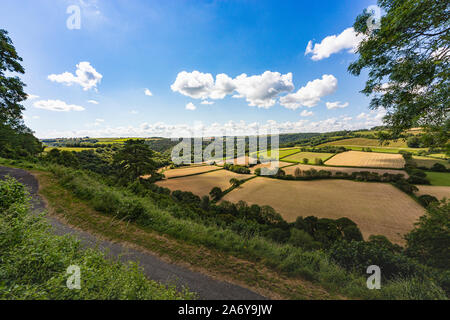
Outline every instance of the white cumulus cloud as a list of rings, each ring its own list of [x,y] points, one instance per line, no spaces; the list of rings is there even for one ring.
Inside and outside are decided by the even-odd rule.
[[[313,41],[309,41],[304,55],[312,54],[311,60],[318,61],[329,57],[333,54],[337,53],[343,50],[347,50],[351,53],[355,53],[360,43],[364,38],[364,34],[357,34],[353,27],[351,27],[344,30],[341,34],[337,35],[333,35],[325,37],[321,42],[313,45]]]
[[[277,97],[280,93],[293,91],[294,87],[292,83],[292,73],[288,73],[283,75],[278,72],[267,71],[260,75],[249,76],[242,74],[233,79],[225,74],[218,74],[215,80],[212,74],[196,71],[190,72],[182,71],[177,76],[176,80],[171,86],[172,90],[195,99],[222,99],[234,93],[233,97],[238,98],[245,98],[250,106],[255,106],[264,108],[268,108],[274,105]]]
[[[87,102],[89,103],[98,105],[100,103],[98,101],[94,100],[88,100]]]
[[[344,103],[342,103],[339,101],[335,102],[326,102],[326,106],[328,110],[329,109],[345,108],[349,106],[349,104],[348,102]]]
[[[191,102],[187,104],[186,104],[185,108],[187,109],[185,110],[196,110],[196,106],[192,103]]]
[[[292,82],[292,73],[288,73],[284,75],[277,72],[266,71],[261,75],[247,77],[247,75],[243,74],[237,77],[234,81],[236,85],[236,90],[239,94],[238,97],[244,97],[250,106],[255,106],[264,108],[268,108],[272,106],[276,103],[276,98],[280,93],[294,91],[294,86]]]
[[[152,96],[153,95],[151,91],[147,88],[146,90],[145,88],[144,94],[147,96]]]
[[[211,105],[215,103],[213,101],[203,100],[201,103],[201,104],[206,105]]]
[[[300,115],[300,116],[305,117],[313,116],[315,114],[311,111],[303,110]]]
[[[48,76],[48,79],[53,82],[61,83],[65,84],[69,86],[76,84],[80,85],[85,91],[92,89],[96,90],[98,84],[101,80],[104,77],[94,69],[89,62],[81,62],[75,66],[78,68],[75,72],[75,75],[69,72],[65,72],[61,74],[52,74]]]
[[[59,100],[42,100],[34,103],[33,106],[36,108],[52,111],[62,112],[77,111],[81,111],[85,110],[85,108],[81,106],[67,104],[66,102]]]
[[[289,94],[280,98],[280,104],[286,108],[294,110],[302,106],[313,107],[317,105],[322,97],[332,94],[337,90],[338,80],[332,75],[323,75],[321,79],[316,79],[307,83],[304,87],[300,88],[297,92]]]
[[[232,121],[221,123],[216,122],[208,124],[196,123],[192,125],[186,124],[169,124],[161,122],[153,123],[143,123],[138,126],[125,126],[113,127],[107,126],[91,127],[94,129],[84,130],[46,131],[37,133],[39,137],[44,138],[69,137],[81,137],[85,136],[96,137],[147,137],[151,136],[166,137],[181,137],[204,136],[202,137],[241,135],[267,134],[268,130],[272,130],[275,128],[281,133],[310,132],[327,132],[345,130],[356,130],[381,125],[385,111],[369,111],[364,119],[356,120],[346,116],[323,119],[316,121],[310,121],[306,119],[301,119],[297,121],[278,122],[270,120],[265,123],[238,121],[236,122]]]

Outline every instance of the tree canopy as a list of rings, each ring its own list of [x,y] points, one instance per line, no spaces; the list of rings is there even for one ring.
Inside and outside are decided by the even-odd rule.
[[[24,125],[22,113],[25,108],[20,103],[28,98],[24,90],[25,85],[18,76],[8,76],[4,73],[15,73],[24,74],[25,70],[21,65],[22,59],[17,53],[9,36],[7,31],[0,29],[0,156],[13,158],[34,155],[42,151],[42,145],[39,140],[34,137],[32,131]]]
[[[133,180],[143,175],[150,174],[154,174],[156,170],[156,164],[153,158],[154,153],[145,142],[145,140],[136,140],[130,139],[125,142],[123,148],[117,152],[114,158],[114,162],[119,168],[121,172],[120,173],[123,178]]]
[[[449,112],[449,98],[450,22],[450,7],[448,1],[436,0],[378,0],[378,5],[385,13],[380,20],[380,29],[369,28],[367,22],[371,15],[367,10],[357,17],[354,27],[356,31],[366,36],[358,48],[359,58],[349,66],[349,72],[354,75],[359,76],[364,69],[369,70],[368,79],[362,93],[372,97],[370,105],[372,109],[384,108],[387,112],[384,121],[390,130],[392,134],[383,138],[399,138],[406,129],[417,127],[423,127],[428,134],[434,138],[428,140],[429,145],[441,145],[446,143],[449,138],[450,125]]]

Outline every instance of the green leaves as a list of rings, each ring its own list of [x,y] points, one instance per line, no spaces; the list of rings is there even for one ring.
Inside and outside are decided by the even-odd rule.
[[[126,141],[123,148],[117,152],[114,158],[114,163],[119,167],[120,171],[121,177],[129,181],[134,180],[143,175],[149,174],[153,175],[156,171],[156,163],[153,159],[154,153],[145,142],[145,140],[135,140],[131,139]]]
[[[0,29],[0,156],[9,157],[24,157],[30,155],[35,155],[42,151],[42,146],[38,140],[33,137],[31,130],[26,127],[23,122],[22,115],[24,108],[20,103],[27,99],[27,95],[24,91],[25,84],[16,76],[6,77],[4,72],[13,72],[23,74],[24,70],[20,63],[23,60],[18,55],[7,32],[4,30]]]
[[[398,138],[402,132],[408,129],[421,126],[427,128],[431,133],[440,131],[443,126],[448,125],[450,108],[449,102],[450,23],[450,10],[448,5],[445,1],[433,0],[379,0],[378,4],[386,13],[381,20],[381,28],[371,33],[366,24],[369,14],[365,12],[358,16],[354,25],[355,30],[367,36],[358,49],[359,59],[350,65],[348,69],[351,74],[359,76],[363,69],[368,69],[369,77],[362,93],[372,97],[370,107],[374,109],[383,108],[389,111],[384,119],[390,130],[392,138]],[[450,135],[446,130],[446,140]]]

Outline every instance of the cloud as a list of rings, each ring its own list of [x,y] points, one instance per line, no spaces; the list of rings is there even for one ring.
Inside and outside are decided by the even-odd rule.
[[[300,115],[300,116],[305,117],[313,116],[315,114],[311,111],[303,110]]]
[[[153,95],[151,91],[150,90],[146,88],[144,92],[145,95],[148,96],[152,96]]]
[[[218,123],[216,122],[205,125],[198,123],[193,125],[183,124],[168,124],[161,122],[153,123],[143,123],[138,126],[129,126],[111,127],[103,126],[98,128],[87,130],[73,130],[57,131],[37,132],[38,137],[43,138],[72,137],[81,137],[85,136],[96,137],[147,137],[151,136],[158,137],[177,137],[200,136],[209,137],[213,136],[236,135],[250,135],[255,134],[256,129],[260,133],[270,129],[275,129],[282,133],[313,132],[327,132],[345,130],[356,130],[381,125],[385,111],[369,111],[363,119],[353,121],[351,117],[337,117],[314,121],[303,119],[296,121],[278,122],[271,120],[264,123],[239,121],[237,122],[231,121],[224,123]]]
[[[139,112],[135,110],[131,110],[130,113],[133,114],[138,114]]]
[[[33,100],[39,98],[39,96],[31,94],[27,94],[27,100]]]
[[[70,86],[74,84],[79,84],[83,89],[85,91],[92,89],[97,90],[97,85],[101,80],[104,77],[93,68],[89,62],[81,62],[75,66],[78,68],[75,72],[76,76],[69,72],[65,72],[61,74],[52,74],[48,76],[48,79],[53,82],[62,83]]]
[[[250,106],[255,106],[263,108],[269,108],[275,104],[277,95],[284,92],[289,92],[295,89],[292,80],[292,73],[288,73],[284,75],[277,72],[266,71],[261,75],[248,77],[245,73],[237,77],[234,81],[236,85],[236,90],[239,94],[238,97],[244,97]]]
[[[77,111],[81,111],[85,110],[85,108],[81,106],[75,105],[69,105],[64,102],[65,101],[57,100],[42,100],[34,103],[33,106],[36,108],[52,111],[61,112]]]
[[[183,71],[177,75],[175,82],[171,85],[171,89],[191,98],[204,100],[209,99],[222,99],[234,93],[233,98],[245,98],[249,105],[265,108],[269,108],[275,104],[277,95],[284,92],[291,92],[294,88],[292,81],[292,72],[284,75],[277,72],[267,71],[260,75],[249,76],[242,74],[233,79],[225,74],[217,74],[215,81],[211,73],[202,73],[198,71],[189,72]]]
[[[192,103],[191,102],[187,104],[185,108],[187,109],[185,110],[196,110],[196,106]]]
[[[213,101],[203,100],[201,103],[201,104],[206,105],[211,105],[215,103]]]
[[[299,89],[296,93],[292,93],[287,95],[280,98],[280,104],[286,108],[294,110],[302,106],[311,107],[315,106],[319,103],[321,98],[325,96],[333,93],[337,90],[338,80],[332,75],[323,75],[321,79],[318,79],[308,82],[307,85]]]
[[[351,53],[355,53],[360,43],[364,38],[363,34],[358,35],[355,31],[353,27],[351,27],[344,30],[341,34],[328,36],[323,39],[320,43],[316,43],[313,47],[313,42],[309,41],[304,55],[312,54],[311,60],[318,61],[330,57],[330,55],[337,53],[343,50],[347,50]]]
[[[88,100],[87,102],[89,103],[98,105],[100,103],[98,101],[94,100]]]
[[[335,102],[326,102],[326,105],[327,109],[332,110],[330,109],[345,108],[349,106],[349,104],[348,102],[344,103],[342,103],[339,101]]]

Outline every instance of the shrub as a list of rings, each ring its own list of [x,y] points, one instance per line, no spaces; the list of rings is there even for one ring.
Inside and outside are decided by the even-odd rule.
[[[0,181],[0,190],[4,190],[11,187],[18,192],[2,193],[5,203],[11,203],[10,207],[13,211],[0,213],[0,272],[1,276],[0,291],[0,299],[49,300],[102,300],[109,299],[113,300],[122,299],[138,300],[159,299],[190,299],[195,298],[194,294],[183,288],[180,293],[174,285],[167,286],[153,281],[147,280],[142,270],[137,263],[130,262],[122,263],[118,260],[107,258],[105,254],[95,249],[86,248],[72,236],[58,236],[51,233],[50,226],[43,217],[30,214],[26,204],[28,200],[23,194],[23,185],[12,179],[4,181]],[[66,270],[71,265],[78,265],[81,270],[81,290],[71,290],[67,288],[66,283],[68,276]]]
[[[382,271],[381,274],[384,279],[391,279],[397,277],[410,277],[415,274],[422,274],[423,270],[419,265],[412,260],[400,254],[394,253],[385,247],[379,246],[377,242],[347,241],[341,241],[334,244],[329,251],[332,259],[347,270],[353,270],[361,274],[365,274],[368,266],[372,265],[376,265],[380,267]]]
[[[412,194],[417,191],[418,191],[418,188],[416,186],[412,185],[405,180],[403,179],[396,181],[394,184],[396,187],[405,192],[405,193]]]
[[[438,163],[434,163],[434,164],[430,169],[431,171],[438,172],[446,172],[447,170],[446,166],[442,164],[437,162]]]
[[[427,195],[422,195],[418,197],[418,200],[420,204],[426,208],[432,203],[439,203],[439,201],[436,197],[429,195],[425,194]]]
[[[27,191],[23,185],[19,183],[15,179],[7,176],[5,180],[0,180],[0,212],[8,210],[13,204],[18,203],[25,203],[29,196]]]
[[[413,175],[411,175],[407,180],[408,183],[413,184],[425,185],[429,185],[431,184],[429,180],[425,178],[419,176]]]
[[[213,201],[217,201],[221,199],[223,195],[223,194],[222,190],[218,187],[213,187],[209,194],[211,197]]]
[[[406,235],[407,244],[406,253],[410,256],[425,264],[436,268],[447,269],[450,264],[450,205],[450,201],[446,200],[439,203],[432,202],[428,207],[425,215],[420,218],[418,223],[412,231]]]
[[[294,228],[292,228],[290,232],[290,236],[288,242],[294,246],[303,248],[307,250],[311,250],[320,248],[320,243],[315,241],[314,240],[312,236],[305,231]]]

